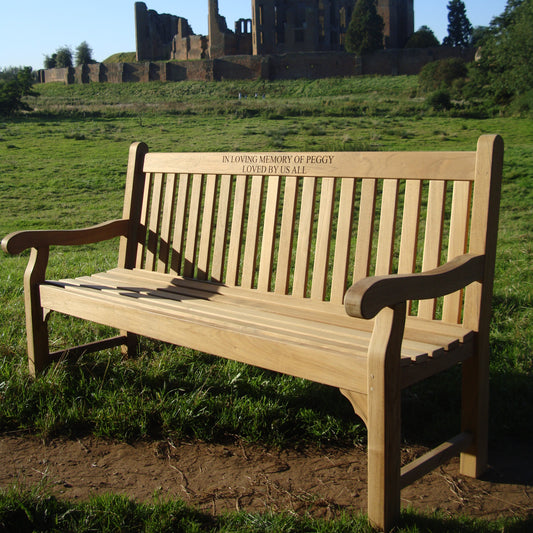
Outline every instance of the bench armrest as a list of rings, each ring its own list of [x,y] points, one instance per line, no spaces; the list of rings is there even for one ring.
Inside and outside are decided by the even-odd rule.
[[[120,219],[107,222],[87,228],[72,230],[30,230],[15,232],[8,235],[1,242],[2,249],[6,252],[12,254],[18,254],[29,248],[37,248],[48,247],[54,245],[80,245],[96,243],[116,237],[126,235],[129,221],[124,219]]]
[[[435,298],[449,294],[461,289],[473,282],[482,280],[485,255],[466,254],[457,257],[443,265],[426,272],[410,274],[396,274],[368,277],[360,280],[351,286],[345,294],[345,310],[351,316],[368,319],[375,317],[380,310],[386,307],[390,307],[407,300],[419,300]]]

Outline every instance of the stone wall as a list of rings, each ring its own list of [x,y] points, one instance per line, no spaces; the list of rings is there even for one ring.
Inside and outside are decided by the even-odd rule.
[[[474,60],[475,52],[475,48],[464,49],[452,47],[434,47],[417,49],[412,48],[401,49],[381,50],[361,57],[361,74],[402,75],[417,75],[425,64],[435,61],[455,57],[460,57],[469,62]]]
[[[182,81],[189,80],[206,81],[258,79],[274,80],[283,79],[342,77],[365,74],[382,75],[408,75],[417,74],[424,65],[432,61],[453,57],[461,57],[467,61],[474,60],[475,50],[443,47],[421,49],[383,50],[360,57],[342,52],[297,53],[261,56],[244,55],[194,61],[171,61],[106,64],[101,63],[71,68],[40,70],[37,75],[41,83],[59,82],[68,84],[108,82],[112,83],[162,81]]]

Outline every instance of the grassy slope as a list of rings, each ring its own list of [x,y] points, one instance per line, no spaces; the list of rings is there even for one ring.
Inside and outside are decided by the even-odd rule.
[[[416,94],[416,78],[402,77],[282,82],[247,82],[62,86],[40,86],[34,114],[0,122],[0,236],[19,228],[79,227],[120,216],[127,150],[131,140],[144,140],[155,150],[235,150],[474,149],[477,137],[483,133],[501,133],[507,142],[492,333],[492,384],[491,439],[496,444],[515,438],[532,442],[529,421],[533,412],[531,229],[533,149],[530,142],[531,122],[520,118],[482,118],[476,109],[458,108],[446,114],[434,114]],[[117,351],[86,357],[74,371],[58,366],[33,383],[28,380],[26,369],[21,277],[28,257],[9,257],[2,253],[0,259],[0,431],[23,429],[46,436],[84,432],[121,439],[176,437],[214,439],[236,434],[251,440],[286,444],[303,441],[347,443],[364,439],[365,430],[339,393],[329,388],[148,341],[143,344],[143,354],[138,360],[121,362]],[[436,442],[442,438],[442,418],[427,426],[423,434],[415,421],[438,408],[457,412],[458,375],[452,372],[444,378],[418,387],[404,394],[405,440]],[[115,242],[75,249],[56,249],[51,257],[50,276],[77,275],[112,266],[116,260]],[[52,318],[51,341],[56,346],[82,342],[107,333],[104,328],[61,317]],[[445,430],[455,430],[456,418],[451,415]]]

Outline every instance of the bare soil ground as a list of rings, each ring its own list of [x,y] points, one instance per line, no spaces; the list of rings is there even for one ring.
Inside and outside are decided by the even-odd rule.
[[[107,493],[123,494],[138,501],[151,501],[155,494],[165,498],[180,498],[199,509],[215,514],[228,510],[307,512],[316,517],[333,517],[341,511],[366,510],[366,454],[364,448],[311,448],[277,450],[248,444],[210,444],[202,442],[116,443],[86,437],[76,440],[56,440],[46,443],[33,438],[7,435],[0,436],[0,489],[16,484],[31,487],[44,481],[48,490],[63,499],[84,500],[91,495]],[[533,514],[533,460],[530,447],[523,445],[491,453],[491,468],[481,480],[462,477],[458,471],[458,459],[453,460],[402,491],[402,505],[425,511],[440,509],[451,514],[462,513],[470,516],[490,518],[515,515],[524,516]],[[404,449],[405,458],[417,454],[422,450]]]

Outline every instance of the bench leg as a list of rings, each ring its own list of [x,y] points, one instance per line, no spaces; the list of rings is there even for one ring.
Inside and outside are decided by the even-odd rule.
[[[39,284],[43,281],[48,260],[48,248],[42,249],[32,249],[29,262],[25,272],[24,279],[25,308],[29,371],[31,376],[34,377],[45,369],[50,363],[49,353],[48,334],[46,321],[47,317],[45,310],[41,306],[40,301]]]
[[[138,336],[130,332],[125,331],[121,331],[119,334],[126,337],[126,343],[121,346],[121,352],[124,357],[137,357]]]
[[[394,309],[386,308],[377,315],[369,349],[368,380],[368,513],[370,523],[387,532],[395,525],[400,515],[401,421],[401,393],[399,377],[400,373],[400,352],[405,320],[405,304],[400,304]]]
[[[489,377],[488,338],[484,343],[480,338],[476,355],[464,362],[462,368],[462,431],[473,435],[473,443],[471,447],[461,454],[460,463],[460,473],[470,477],[479,477],[486,471],[488,462],[488,414],[489,392]]]

